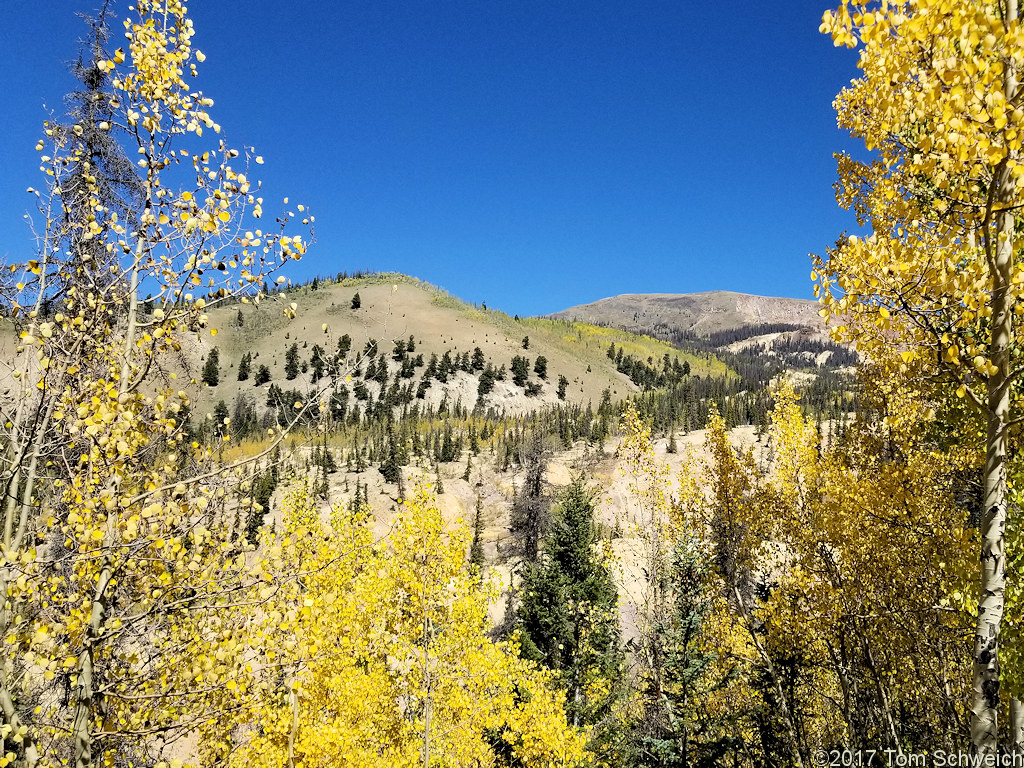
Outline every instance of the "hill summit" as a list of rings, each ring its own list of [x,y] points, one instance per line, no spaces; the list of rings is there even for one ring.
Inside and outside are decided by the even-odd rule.
[[[622,328],[633,332],[657,337],[688,336],[705,337],[750,326],[781,324],[804,327],[819,331],[824,329],[824,322],[818,314],[819,305],[813,300],[759,296],[727,291],[710,291],[687,294],[623,294],[576,306],[548,315],[548,317]]]
[[[337,397],[364,413],[383,402],[397,411],[417,405],[420,411],[479,408],[482,413],[521,414],[559,403],[597,406],[606,393],[615,401],[645,388],[645,379],[607,355],[611,345],[633,360],[658,361],[659,370],[669,363],[696,375],[726,375],[726,367],[712,355],[688,353],[660,340],[611,328],[544,318],[522,318],[462,301],[423,281],[400,274],[378,274],[349,277],[343,273],[336,280],[320,280],[272,292],[259,306],[232,304],[210,310],[210,323],[220,331],[216,337],[204,335],[185,349],[184,367],[197,377],[202,368],[204,386],[197,407],[208,412],[219,401],[250,404],[250,412],[306,399],[334,367],[344,372]],[[294,318],[290,319],[281,310],[295,301]]]

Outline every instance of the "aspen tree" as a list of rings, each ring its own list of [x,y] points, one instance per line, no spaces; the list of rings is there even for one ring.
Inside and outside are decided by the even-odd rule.
[[[329,525],[322,524],[309,483],[293,483],[285,495],[286,534],[275,546],[299,564],[304,577],[284,583],[267,602],[259,633],[267,639],[265,677],[268,693],[253,717],[244,712],[236,728],[249,734],[223,753],[232,766],[330,765],[357,768],[512,764],[540,768],[578,765],[584,761],[584,733],[566,723],[563,693],[556,688],[551,674],[520,658],[517,646],[488,639],[487,604],[494,594],[465,561],[470,535],[465,524],[447,528],[432,494],[422,486],[403,503],[388,538],[373,540],[366,509],[333,508]],[[279,647],[268,641],[282,633]]]
[[[861,414],[843,442],[824,449],[813,422],[802,415],[793,388],[785,381],[776,388],[769,435],[776,454],[759,506],[775,554],[763,561],[777,582],[758,610],[768,645],[781,653],[798,649],[807,661],[801,687],[819,692],[805,704],[804,728],[820,745],[841,742],[856,747],[913,751],[943,747],[955,751],[966,737],[966,699],[970,653],[963,641],[973,623],[968,592],[971,578],[970,535],[963,510],[956,506],[952,479],[973,465],[976,453],[956,446],[942,451],[929,441],[934,415],[913,372],[898,378],[877,364],[863,372]]]
[[[218,466],[211,449],[188,441],[182,420],[191,400],[175,361],[188,335],[211,334],[208,309],[229,300],[256,301],[263,278],[305,253],[305,241],[283,229],[294,216],[286,210],[270,232],[244,221],[261,218],[263,201],[246,167],[262,158],[228,147],[209,111],[212,101],[188,85],[204,55],[192,48],[193,25],[179,0],[140,0],[124,24],[124,45],[111,54],[94,45],[92,67],[108,76],[111,88],[95,125],[47,123],[37,148],[47,185],[37,196],[36,253],[24,263],[6,265],[12,282],[4,296],[18,339],[12,368],[0,391],[0,483],[5,487],[3,546],[0,561],[0,634],[7,650],[0,662],[0,709],[7,764],[92,766],[120,756],[145,762],[205,720],[217,719],[225,708],[249,704],[231,689],[257,693],[243,682],[249,667],[239,611],[254,598],[263,564],[252,565],[232,542],[234,488],[245,481],[245,465]],[[137,158],[138,198],[110,200],[92,152],[95,131],[111,133]],[[142,291],[152,296],[152,311],[143,311]]]
[[[720,756],[727,743],[750,742],[754,737],[748,714],[759,705],[748,681],[756,651],[745,628],[732,615],[726,598],[733,590],[714,570],[714,557],[710,543],[709,506],[703,487],[699,462],[687,461],[675,479],[667,466],[656,458],[650,430],[630,405],[623,415],[624,439],[620,450],[626,462],[631,497],[637,506],[636,520],[644,577],[636,593],[627,593],[637,610],[637,683],[632,747],[643,765],[676,765],[681,760],[697,760],[703,748]]]
[[[1024,274],[1019,256],[1024,243],[1018,234],[1024,170],[1021,160],[1024,120],[1018,72],[1024,61],[1017,0],[907,0],[903,2],[862,2],[845,0],[835,12],[826,12],[821,28],[838,45],[859,48],[862,76],[841,92],[835,102],[840,124],[875,154],[870,163],[839,154],[838,200],[872,230],[867,238],[851,237],[816,263],[817,288],[839,339],[855,340],[868,355],[888,343],[903,342],[904,365],[923,358],[981,413],[986,423],[978,610],[975,636],[971,737],[978,754],[993,755],[998,751],[999,651],[1006,579],[1007,445],[1022,368],[1016,337],[1017,319],[1024,307],[1017,297]]]

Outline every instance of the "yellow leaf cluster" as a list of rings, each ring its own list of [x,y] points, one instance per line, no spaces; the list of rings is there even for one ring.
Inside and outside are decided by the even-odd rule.
[[[438,766],[489,765],[496,760],[494,738],[499,739],[522,766],[570,766],[582,762],[584,735],[566,724],[562,694],[554,688],[551,676],[519,658],[516,647],[487,638],[489,590],[480,586],[466,564],[468,533],[462,524],[448,531],[432,496],[423,488],[403,504],[388,538],[374,542],[362,515],[335,508],[329,526],[321,523],[308,486],[295,483],[286,495],[287,551],[297,560],[304,577],[281,590],[266,603],[266,638],[285,626],[290,637],[280,649],[266,649],[266,663],[282,673],[276,695],[269,697],[240,724],[255,729],[229,754],[231,766],[323,765],[342,766],[416,766],[427,758]]]

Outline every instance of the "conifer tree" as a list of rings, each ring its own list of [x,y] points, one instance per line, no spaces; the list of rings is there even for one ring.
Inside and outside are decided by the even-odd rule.
[[[545,476],[548,453],[542,434],[534,431],[520,449],[519,461],[524,471],[524,478],[514,500],[510,523],[511,531],[520,552],[526,562],[533,563],[537,560],[541,540],[547,531],[550,519],[550,500],[546,492]]]
[[[567,379],[563,374],[559,376],[557,391],[557,396],[559,400],[565,400],[567,391],[567,388],[569,383]]]
[[[475,347],[473,353],[471,365],[472,370],[481,371],[485,369],[486,360],[483,352],[479,347]]]
[[[518,355],[513,357],[511,364],[511,369],[513,376],[513,382],[516,386],[525,387],[529,374],[529,359]]]
[[[246,352],[242,357],[239,366],[237,376],[237,381],[245,381],[249,379],[252,359],[251,353]]]
[[[547,375],[547,360],[545,356],[540,355],[535,359],[534,366],[534,371],[540,379],[546,379]]]
[[[286,353],[285,372],[287,380],[293,380],[298,377],[299,369],[299,356],[298,347],[297,343],[290,346]]]
[[[473,532],[473,537],[471,546],[469,559],[470,565],[478,571],[482,570],[484,564],[483,535],[484,528],[482,495],[477,492],[474,517]]]
[[[325,368],[327,367],[326,354],[324,350],[318,345],[314,345],[311,354],[310,364],[313,369],[312,383],[318,382],[325,374]]]
[[[401,476],[401,472],[400,468],[404,461],[404,452],[399,449],[395,435],[393,423],[389,422],[387,430],[387,438],[386,455],[380,467],[380,472],[387,483],[398,483]]]
[[[209,386],[216,386],[219,382],[219,349],[213,348],[208,355],[203,368],[202,375],[202,379],[203,383]]]
[[[351,348],[352,342],[351,337],[347,333],[342,335],[338,341],[337,352],[339,358],[344,359],[347,355]]]
[[[543,551],[537,563],[527,568],[523,581],[517,623],[522,655],[559,672],[567,693],[567,712],[574,725],[590,725],[601,722],[609,715],[624,658],[619,645],[617,593],[605,555],[601,552],[594,520],[594,499],[582,476],[577,476],[558,498],[549,532],[544,539]]]

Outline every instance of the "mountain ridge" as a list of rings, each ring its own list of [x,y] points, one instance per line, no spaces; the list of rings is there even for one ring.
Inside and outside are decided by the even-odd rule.
[[[621,294],[574,306],[549,314],[544,317],[612,326],[657,337],[694,335],[699,336],[751,326],[781,323],[824,331],[824,322],[818,314],[819,305],[815,300],[761,296],[730,291],[716,290],[681,294],[661,293]]]
[[[597,406],[607,388],[616,400],[641,390],[606,354],[610,344],[641,360],[677,357],[699,375],[726,375],[727,367],[711,355],[684,352],[659,339],[638,336],[625,331],[558,320],[514,316],[460,299],[442,288],[410,276],[388,273],[323,279],[273,292],[258,305],[229,303],[209,311],[210,325],[219,329],[216,338],[206,334],[184,345],[190,376],[197,376],[212,349],[218,348],[218,384],[201,388],[196,410],[208,413],[220,399],[229,406],[241,396],[254,399],[261,412],[269,387],[255,384],[256,371],[265,365],[273,386],[305,396],[314,386],[313,358],[316,347],[333,357],[342,335],[350,336],[353,398],[361,380],[371,398],[360,405],[366,406],[384,394],[381,385],[357,372],[367,370],[368,356],[361,365],[354,357],[372,341],[387,361],[389,388],[397,384],[416,392],[431,358],[472,356],[477,348],[493,369],[511,369],[515,356],[527,357],[533,392],[512,384],[511,375],[494,383],[492,391],[481,400],[482,410],[518,414],[564,402]],[[405,405],[439,408],[442,402],[472,408],[477,403],[480,371],[453,370],[447,378],[443,374]],[[415,357],[422,357],[421,366],[408,366],[404,376],[396,379],[403,355],[395,350],[396,342],[415,337]],[[287,378],[285,357],[293,346],[299,370]],[[246,354],[253,373],[244,381],[238,381],[238,367]],[[540,356],[546,361],[547,373],[543,378],[533,370]],[[295,299],[295,318],[289,319],[281,310]],[[561,376],[567,380],[563,399],[557,393]],[[352,308],[355,294],[361,294],[360,308]]]

